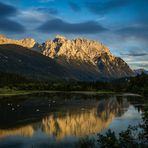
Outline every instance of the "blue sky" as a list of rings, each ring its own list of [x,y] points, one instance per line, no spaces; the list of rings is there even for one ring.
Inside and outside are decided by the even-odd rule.
[[[111,51],[114,55],[122,57],[133,69],[138,68],[143,68],[148,69],[148,7],[148,0],[0,0],[0,34],[4,34],[9,37],[17,39],[22,38],[30,37],[34,38],[41,43],[48,39],[52,39],[58,34],[63,35],[69,38],[73,38],[82,37],[90,39],[94,39],[103,43],[110,48]]]

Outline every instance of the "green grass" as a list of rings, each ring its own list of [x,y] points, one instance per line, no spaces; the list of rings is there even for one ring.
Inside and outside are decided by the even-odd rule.
[[[11,89],[7,88],[0,88],[0,96],[6,96],[19,95],[23,95],[31,93],[30,91],[20,90]]]
[[[0,88],[0,96],[11,96],[24,95],[35,93],[41,92],[42,91],[32,90],[22,90],[12,89],[5,87],[7,88]]]
[[[63,92],[61,91],[57,91],[43,90],[18,90],[14,88],[12,89],[5,87],[4,88],[0,88],[0,96],[11,96],[24,95],[43,92],[49,93],[56,92]],[[68,91],[66,92],[81,93],[85,93],[89,94],[93,93],[98,94],[103,94],[114,93],[114,92],[106,90],[101,90],[97,91]]]

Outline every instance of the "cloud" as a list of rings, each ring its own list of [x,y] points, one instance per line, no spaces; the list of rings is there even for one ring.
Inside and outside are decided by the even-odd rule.
[[[118,9],[125,6],[125,5],[129,4],[130,0],[114,0],[102,1],[98,0],[93,2],[92,1],[90,2],[86,2],[85,4],[86,8],[92,13],[95,14],[99,15],[97,14],[102,14],[107,13],[114,10]]]
[[[9,33],[24,33],[25,31],[25,27],[19,23],[9,19],[4,19],[6,18],[2,19],[1,18],[0,25],[0,31],[4,33],[6,32]]]
[[[107,29],[102,26],[97,22],[93,21],[90,21],[78,23],[72,23],[66,22],[60,19],[53,19],[51,20],[50,20],[41,25],[37,30],[38,30],[45,33],[64,33],[81,34],[89,34],[93,33],[94,34],[106,31]]]
[[[70,0],[69,5],[73,11],[78,12],[81,10],[80,6],[77,4],[71,1]]]
[[[0,25],[0,31],[4,33],[24,33],[25,31],[25,27],[21,24],[16,21],[13,21],[15,20],[11,18],[14,17],[16,17],[18,15],[18,11],[17,8],[16,8],[13,6],[6,4],[0,2],[0,18],[1,16]]]
[[[2,18],[14,15],[16,15],[18,11],[17,10],[16,8],[10,5],[2,3],[1,1],[0,4],[0,17]]]
[[[0,2],[3,2],[8,4],[12,4],[12,0],[0,0]],[[13,3],[14,5],[19,3],[21,0],[13,0]]]
[[[126,53],[120,53],[120,54],[125,61],[133,68],[135,69],[136,68],[148,68],[148,63],[147,58],[148,60],[148,52],[146,51],[147,47],[148,46],[140,45],[139,46],[139,47],[135,45],[130,47],[129,47]]]
[[[132,60],[134,61],[128,62],[129,66],[130,64],[132,68],[133,66],[133,69],[142,68],[146,69],[147,71],[148,69],[148,61],[135,61],[135,59]]]
[[[33,25],[33,26],[39,23],[43,23],[46,19],[50,17],[48,14],[38,11],[35,9],[31,9],[27,10],[21,11],[17,17],[22,23],[23,21],[23,24],[28,24],[30,25],[28,26]]]
[[[37,0],[41,3],[45,3],[52,2],[55,0]]]
[[[133,36],[137,37],[148,38],[148,25],[147,24],[148,22],[143,22],[139,23],[136,23],[120,29],[117,31],[119,34],[127,36]]]
[[[46,13],[53,15],[55,15],[59,14],[58,10],[55,8],[48,8],[44,7],[41,7],[37,8],[34,10]]]
[[[134,39],[137,43],[140,42],[144,44],[148,45],[147,41],[148,35],[148,24],[147,26],[148,21],[138,21],[140,22],[136,22],[132,24],[127,26],[127,27],[122,28],[114,32],[117,34],[121,36],[122,38],[126,38],[130,40],[130,39]]]
[[[131,56],[135,57],[133,56],[137,57],[140,56],[138,57],[143,56],[147,56],[148,54],[148,52],[143,52],[145,53],[121,53],[122,56]]]
[[[134,69],[141,68],[148,69],[148,63],[147,58],[148,60],[148,55],[144,56],[125,56],[125,54],[122,58]]]

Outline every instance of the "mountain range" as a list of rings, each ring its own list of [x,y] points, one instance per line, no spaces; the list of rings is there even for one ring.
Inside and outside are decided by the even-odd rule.
[[[97,41],[79,38],[70,40],[62,36],[57,36],[52,40],[48,40],[41,44],[37,43],[34,39],[28,38],[20,40],[16,40],[10,39],[3,35],[0,35],[0,71],[3,72],[14,73],[30,77],[37,79],[56,80],[69,80],[88,81],[92,81],[112,79],[133,76],[134,73],[125,61],[119,57],[115,57],[106,46],[101,43],[97,42]]]
[[[134,69],[136,70],[132,70],[134,71],[136,75],[141,75],[142,73],[147,74],[148,74],[148,71],[144,69]]]

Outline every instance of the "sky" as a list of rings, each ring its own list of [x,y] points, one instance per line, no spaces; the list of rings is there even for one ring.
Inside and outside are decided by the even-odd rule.
[[[0,0],[0,34],[3,34],[11,38],[17,39],[30,37],[35,39],[37,42],[41,43],[46,40],[53,39],[57,35],[62,35],[70,39],[79,37],[84,38],[92,39],[101,42],[107,46],[115,56],[118,56],[124,59],[130,66],[133,69],[143,68],[148,70],[148,0]]]

